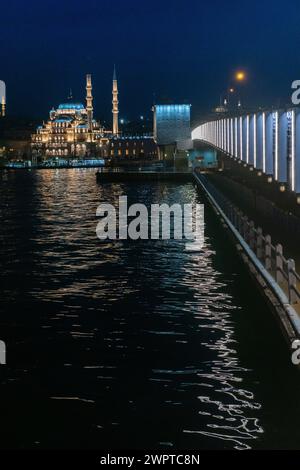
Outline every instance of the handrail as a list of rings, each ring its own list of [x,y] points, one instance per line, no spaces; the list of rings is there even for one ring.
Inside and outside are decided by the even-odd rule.
[[[253,221],[249,219],[246,215],[222,194],[214,186],[204,175],[201,175],[202,180],[204,180],[206,186],[230,221],[240,234],[248,245],[256,255],[276,282],[280,285],[287,294],[290,304],[293,305],[300,303],[300,291],[296,283],[300,283],[300,275],[296,270],[294,260],[285,258],[282,245],[278,244],[274,245],[270,235],[264,234],[261,227],[256,227]]]

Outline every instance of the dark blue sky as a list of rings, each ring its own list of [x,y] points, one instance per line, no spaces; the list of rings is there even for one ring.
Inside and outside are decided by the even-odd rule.
[[[241,66],[248,70],[249,78],[244,90],[246,99],[255,105],[267,105],[271,103],[286,102],[290,94],[290,85],[293,79],[300,79],[300,0],[290,0],[283,2],[278,0],[226,1],[211,0],[206,2],[199,0],[99,0],[77,1],[54,0],[26,1],[8,0],[1,2],[0,55],[0,79],[6,80],[8,91],[8,113],[29,115],[47,118],[49,109],[65,99],[71,86],[76,98],[83,100],[85,73],[93,73],[96,116],[110,119],[111,105],[111,83],[113,64],[116,63],[120,90],[120,116],[132,118],[141,114],[149,114],[154,92],[159,96],[168,97],[178,102],[185,100],[192,103],[195,116],[217,104],[220,94],[226,87],[234,70]]]

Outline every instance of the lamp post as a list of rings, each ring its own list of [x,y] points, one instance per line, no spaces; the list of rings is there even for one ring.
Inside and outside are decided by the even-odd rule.
[[[247,75],[245,71],[243,70],[239,70],[235,72],[234,78],[235,82],[239,85],[242,85],[247,79]],[[238,102],[238,107],[241,108],[241,93],[239,93]]]
[[[239,91],[239,85],[243,84],[247,79],[247,75],[245,71],[240,69],[241,70],[238,70],[234,73],[233,80],[231,80],[231,84],[227,87],[226,92],[222,93],[220,96],[220,108],[225,108],[226,112],[230,106],[231,105],[233,96],[236,94],[237,107],[241,109],[241,99]]]

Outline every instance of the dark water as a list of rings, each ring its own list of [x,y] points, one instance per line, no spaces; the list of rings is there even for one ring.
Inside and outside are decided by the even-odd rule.
[[[130,202],[203,202],[192,184],[108,184],[101,187],[95,183],[94,171],[73,169],[2,173],[0,184],[1,293],[0,338],[7,342],[7,366],[0,366],[0,444],[2,448],[136,448],[172,450],[189,449],[300,448],[300,375],[291,367],[287,349],[276,322],[248,277],[214,215],[206,207],[206,247],[203,254],[186,252],[182,241],[101,242],[96,237],[96,208],[101,201],[116,202],[119,195],[127,194]]]

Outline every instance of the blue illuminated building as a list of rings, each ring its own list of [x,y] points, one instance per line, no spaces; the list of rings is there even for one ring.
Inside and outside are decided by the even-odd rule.
[[[154,138],[158,145],[167,145],[177,143],[183,141],[187,141],[191,139],[190,114],[191,105],[182,104],[164,105],[159,104],[154,106]]]

